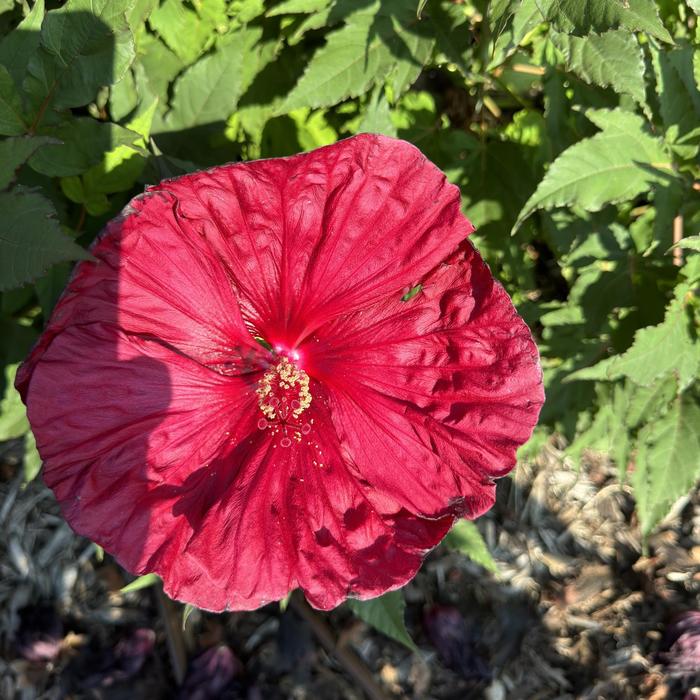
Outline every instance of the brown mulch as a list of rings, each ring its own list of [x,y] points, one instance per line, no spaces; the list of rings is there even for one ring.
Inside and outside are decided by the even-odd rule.
[[[679,502],[643,550],[630,489],[617,481],[614,467],[603,458],[588,455],[579,473],[552,440],[533,461],[521,463],[512,476],[499,482],[497,506],[478,523],[499,568],[495,576],[457,553],[440,546],[428,558],[419,575],[405,588],[407,625],[420,650],[416,654],[370,629],[342,607],[328,615],[312,612],[297,598],[284,612],[276,603],[256,612],[215,615],[192,611],[182,629],[182,606],[165,599],[156,586],[122,595],[118,590],[132,578],[91,543],[74,535],[63,521],[51,492],[38,481],[22,486],[19,444],[0,444],[0,690],[1,700],[84,698],[114,700],[194,699],[359,699],[374,691],[374,697],[496,700],[689,698],[700,684],[700,628],[697,659],[674,665],[663,652],[665,633],[677,615],[700,607],[700,496],[697,491]]]

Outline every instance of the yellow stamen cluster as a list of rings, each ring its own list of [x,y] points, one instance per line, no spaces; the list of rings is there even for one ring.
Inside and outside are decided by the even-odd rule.
[[[312,398],[309,389],[309,377],[305,371],[298,368],[285,357],[281,357],[278,363],[265,372],[259,383],[257,391],[259,409],[270,422],[279,419],[286,420],[289,416],[298,421],[299,416],[310,406]]]

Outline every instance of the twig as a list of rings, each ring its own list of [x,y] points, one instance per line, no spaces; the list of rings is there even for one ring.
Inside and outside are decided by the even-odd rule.
[[[184,680],[187,666],[187,659],[181,621],[181,614],[175,609],[175,605],[164,593],[160,585],[155,587],[155,594],[166,634],[167,645],[175,679],[177,684],[181,685]]]
[[[683,266],[683,251],[678,245],[682,239],[684,224],[682,214],[678,214],[673,221],[673,264],[678,267]]]
[[[322,616],[312,609],[300,593],[296,590],[291,597],[290,604],[296,613],[307,622],[322,645],[340,663],[343,668],[356,682],[371,700],[390,700],[387,695],[375,680],[371,672],[357,654],[351,649],[337,643],[334,633]]]
[[[81,233],[85,222],[86,216],[86,207],[82,203],[78,221],[75,228],[76,235]]]

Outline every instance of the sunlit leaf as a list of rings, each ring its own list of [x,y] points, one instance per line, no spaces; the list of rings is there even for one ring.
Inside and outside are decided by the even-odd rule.
[[[0,442],[20,437],[28,431],[29,425],[26,416],[26,410],[19,394],[14,387],[14,381],[18,364],[13,363],[5,366],[4,371],[4,394],[0,399]]]
[[[539,0],[511,0],[504,8],[502,2],[501,13],[495,13],[491,6],[496,3],[489,4],[489,9],[493,39],[493,44],[490,54],[488,69],[492,70],[499,66],[516,51],[518,47],[528,34],[544,21],[541,10],[538,5]]]
[[[324,46],[315,53],[302,77],[282,105],[282,111],[287,112],[303,106],[320,107],[336,104],[347,98],[362,94],[378,81],[387,79],[397,93],[404,91],[418,76],[432,49],[434,40],[425,23],[418,20],[415,15],[414,0],[390,0],[390,2],[374,2],[346,16],[344,26],[330,33]],[[342,8],[349,3],[342,3],[337,7]]]
[[[151,14],[148,21],[150,26],[167,45],[184,63],[189,64],[194,62],[214,40],[213,27],[208,23],[201,21],[196,12],[190,5],[178,0],[164,0]]]
[[[677,243],[671,248],[679,247],[684,249],[696,251],[700,251],[700,234],[688,237],[683,239]]]
[[[175,84],[172,108],[166,119],[168,129],[175,129],[225,121],[234,110],[240,97],[249,86],[260,66],[258,44],[263,32],[257,28],[241,30],[229,35],[213,52],[197,62],[180,76]]]
[[[620,27],[631,31],[644,31],[665,42],[672,43],[672,38],[660,20],[657,3],[653,0],[588,0],[537,0],[546,20],[554,23],[559,30],[584,36],[592,31],[604,31],[608,29]]]
[[[645,102],[645,85],[644,74],[645,66],[641,48],[633,35],[624,30],[616,30],[599,34],[592,33],[584,37],[556,33],[552,35],[553,41],[564,54],[568,68],[588,82],[604,87],[611,87],[621,94],[628,94],[640,104]]]
[[[474,522],[460,518],[454,525],[443,541],[444,544],[451,549],[457,550],[485,568],[490,571],[497,572],[497,567],[495,561],[491,555],[485,542]]]
[[[286,0],[272,7],[267,13],[268,18],[269,17],[287,14],[310,14],[324,9],[330,5],[331,0]]]
[[[681,394],[666,414],[651,423],[641,432],[635,470],[632,477],[642,533],[649,534],[654,527],[666,514],[673,503],[687,492],[700,477],[700,407],[691,395]]]
[[[160,579],[155,573],[150,573],[138,577],[133,581],[121,588],[119,592],[123,594],[132,592],[147,588],[159,583]]]
[[[666,182],[673,174],[670,157],[661,141],[646,131],[642,118],[633,113],[617,109],[613,110],[589,110],[586,115],[601,129],[600,133],[576,143],[561,154],[552,164],[546,175],[520,213],[515,229],[531,214],[538,209],[549,209],[564,205],[578,206],[588,211],[598,211],[606,204],[628,200],[647,190],[652,182]]]
[[[391,111],[384,92],[381,88],[376,88],[372,94],[365,109],[358,131],[369,133],[378,133],[390,136],[396,136],[397,132],[391,117]]]
[[[25,437],[24,464],[24,471],[23,475],[25,483],[33,481],[38,475],[41,469],[42,462],[36,446],[36,442],[32,432],[29,430]]]
[[[192,613],[198,609],[191,604],[187,603],[183,608],[182,617],[182,629],[185,630],[187,625],[188,620]]]

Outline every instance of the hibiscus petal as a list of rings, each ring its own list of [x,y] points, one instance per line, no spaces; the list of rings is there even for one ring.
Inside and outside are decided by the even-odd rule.
[[[29,415],[44,463],[44,481],[53,489],[72,528],[100,544],[132,572],[158,572],[168,594],[208,610],[254,609],[301,586],[311,603],[324,610],[334,607],[350,594],[365,598],[402,585],[416,573],[426,552],[443,538],[453,520],[421,521],[391,502],[389,515],[376,511],[341,459],[331,426],[323,425],[324,411],[315,411],[315,428],[303,442],[285,449],[258,426],[256,383],[248,378],[222,376],[159,343],[129,335],[112,327],[95,325],[68,327],[53,340],[33,372],[28,388]]]
[[[376,489],[375,503],[384,494],[389,494],[411,512],[430,518],[448,513],[476,517],[493,505],[495,480],[514,467],[516,450],[531,435],[544,399],[537,349],[528,329],[473,247],[467,243],[456,257],[427,277],[421,293],[406,302],[393,298],[334,321],[319,330],[304,349],[310,372],[330,388],[330,409],[347,461],[355,466],[358,475]]]
[[[72,528],[102,545],[133,571],[145,570],[156,556],[160,559],[176,549],[187,519],[173,517],[169,501],[162,498],[162,491],[176,492],[192,471],[211,462],[226,442],[236,438],[240,416],[252,414],[255,409],[254,386],[243,378],[223,376],[154,341],[127,335],[109,326],[92,325],[68,327],[53,340],[34,369],[26,390],[28,413],[43,463],[43,479],[54,491]]]
[[[300,586],[315,606],[330,609],[349,595],[366,598],[405,584],[457,515],[477,515],[493,503],[494,479],[512,467],[516,447],[529,437],[542,401],[541,376],[531,335],[470,245],[457,247],[473,227],[460,215],[458,191],[412,145],[367,134],[293,158],[226,166],[162,183],[134,201],[92,247],[95,262],[82,262],[17,380],[45,465],[45,475],[74,529],[96,540],[134,572],[159,572],[167,593],[209,610],[255,608]],[[398,301],[402,289],[423,278],[423,292],[407,303]],[[294,441],[279,435],[303,415],[304,423],[293,430]],[[256,334],[275,344],[274,354],[255,341]]]
[[[460,213],[460,192],[415,147],[403,141],[365,134],[302,155],[221,167],[166,182],[149,191],[167,193],[179,202],[173,210],[181,227],[208,240],[228,266],[249,321],[273,344],[278,342],[292,347],[324,321],[369,303],[414,283],[443,260],[474,228]]]
[[[28,362],[20,370],[18,386],[23,386],[34,363],[55,336],[70,325],[92,323],[113,324],[134,335],[153,338],[202,363],[229,374],[255,371],[263,365],[263,350],[244,323],[227,269],[217,257],[206,240],[180,225],[173,212],[178,202],[165,192],[134,199],[122,216],[111,222],[90,250],[96,262],[84,262],[78,265],[68,287],[54,310],[48,326]]]
[[[186,513],[192,533],[178,554],[178,566],[162,573],[167,594],[209,610],[252,609],[285,596],[289,591],[300,586],[311,604],[321,609],[332,609],[350,595],[367,599],[404,584],[416,573],[426,552],[440,541],[452,524],[451,516],[440,520],[423,520],[393,507],[394,513],[383,514],[374,508],[341,457],[330,425],[323,425],[324,411],[317,411],[313,433],[287,449],[251,424],[249,437],[232,445],[230,450],[212,462],[202,475],[193,472],[188,490],[182,493],[174,509]]]

